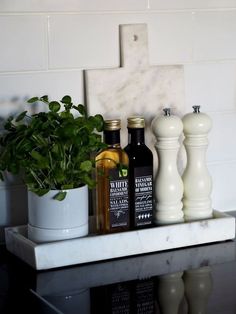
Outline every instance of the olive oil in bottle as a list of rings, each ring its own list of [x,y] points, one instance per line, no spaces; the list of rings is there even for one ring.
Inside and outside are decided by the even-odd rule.
[[[129,188],[130,210],[130,229],[138,229],[153,226],[153,156],[151,151],[145,144],[145,134],[144,136],[145,121],[143,117],[131,117],[127,119],[128,123],[128,144],[125,148],[129,158]]]
[[[120,145],[120,135],[121,121],[118,119],[105,120],[104,135],[104,142],[109,146],[100,152],[96,157],[97,186],[96,197],[96,215],[97,233],[111,233],[129,230],[129,205],[128,182],[128,168],[129,160],[127,155]]]

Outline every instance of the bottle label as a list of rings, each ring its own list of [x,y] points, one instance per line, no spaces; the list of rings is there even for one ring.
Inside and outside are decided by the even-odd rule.
[[[123,227],[128,226],[129,220],[129,210],[128,187],[128,173],[127,169],[122,169],[122,173],[117,169],[113,169],[109,171],[110,183],[110,219],[110,228],[112,228]]]
[[[152,167],[140,167],[134,169],[134,185],[135,183],[134,192],[134,201],[135,221],[135,226],[142,226],[152,224],[153,218],[153,180]]]

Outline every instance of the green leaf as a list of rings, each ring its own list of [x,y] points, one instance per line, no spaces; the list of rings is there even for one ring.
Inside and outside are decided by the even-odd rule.
[[[59,168],[60,169],[55,169],[54,176],[57,182],[60,183],[61,183],[66,180],[65,174],[63,170]]]
[[[64,160],[64,158],[65,154],[63,148],[65,146],[60,143],[58,144],[55,143],[53,146],[51,151],[53,155],[53,159],[54,159],[58,161]]]
[[[4,129],[8,131],[13,131],[13,129],[15,129],[11,122],[11,121],[8,120],[4,125]]]
[[[80,114],[84,116],[86,113],[86,111],[84,105],[80,104],[76,106],[71,107],[76,110],[80,113]]]
[[[82,177],[84,183],[87,184],[90,189],[94,188],[96,185],[96,181],[91,178],[87,175],[84,175],[83,178]]]
[[[31,151],[32,149],[31,143],[32,142],[28,141],[25,137],[23,138],[19,141],[18,142],[16,146],[15,146],[18,153],[24,152],[23,153],[25,152],[23,151]]]
[[[53,143],[52,151],[53,153],[58,154],[59,152],[59,146],[55,143],[54,145]]]
[[[85,160],[87,161],[83,161],[80,166],[80,169],[83,171],[87,172],[91,171],[92,167],[92,162],[89,160]]]
[[[72,101],[70,96],[67,95],[63,97],[61,101],[62,103],[67,104],[71,104]]]
[[[61,201],[65,199],[67,192],[63,191],[62,191],[58,193],[52,198],[55,200]]]
[[[17,122],[21,121],[22,120],[23,120],[27,113],[27,111],[25,111],[23,112],[17,116],[18,117],[14,120]]]
[[[34,97],[30,98],[27,102],[29,103],[33,103],[40,100],[38,97]]]
[[[73,118],[74,117],[73,114],[67,111],[64,111],[60,113],[60,116],[65,119],[69,118]]]
[[[76,134],[75,132],[76,130],[74,125],[70,124],[65,124],[67,125],[63,125],[63,128],[61,128],[59,133],[62,138],[70,139],[72,137]]]
[[[39,168],[43,169],[48,167],[49,166],[49,162],[47,158],[43,156],[39,153],[37,151],[33,150],[30,154],[38,163]]]
[[[35,142],[36,143],[41,146],[47,146],[47,142],[43,136],[39,134],[35,135],[33,135],[32,138]],[[37,153],[37,151],[34,152]]]
[[[53,101],[48,102],[48,95],[40,97],[34,97],[29,99],[29,103],[40,101],[48,105],[48,110],[35,113],[28,117],[26,112],[17,114],[16,118],[11,117],[7,120],[6,129],[0,137],[0,171],[7,170],[14,173],[23,173],[24,177],[24,182],[39,195],[45,193],[50,189],[54,188],[60,191],[65,191],[70,188],[74,188],[86,183],[90,188],[96,184],[92,177],[92,173],[94,169],[93,159],[90,160],[90,153],[94,154],[99,149],[106,146],[101,140],[101,135],[97,133],[102,130],[103,120],[101,115],[89,116],[87,114],[86,107],[81,104],[74,106],[71,97],[67,95],[63,97],[61,101]],[[74,109],[80,113],[73,117]],[[16,119],[21,122],[16,124]]]
[[[30,186],[28,186],[30,191],[38,195],[38,196],[42,196],[48,193],[50,189],[46,189],[38,188],[39,189],[34,188],[30,188]]]
[[[58,112],[59,111],[61,106],[59,102],[55,101],[53,101],[49,103],[49,109],[53,112]]]
[[[74,184],[65,184],[67,185],[63,185],[60,187],[64,190],[73,189],[74,188]]]
[[[40,97],[40,101],[41,100],[45,102],[48,102],[48,95],[43,95],[45,96]]]
[[[12,173],[14,174],[17,174],[19,171],[18,165],[12,160],[12,162],[9,166],[8,164],[7,171]]]

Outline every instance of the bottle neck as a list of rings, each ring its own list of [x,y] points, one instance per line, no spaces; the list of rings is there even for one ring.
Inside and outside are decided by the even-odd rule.
[[[104,133],[104,142],[109,146],[121,147],[120,146],[120,130],[116,130],[110,131],[105,130]]]
[[[145,144],[145,141],[144,128],[128,128],[128,143],[132,145],[138,145]]]

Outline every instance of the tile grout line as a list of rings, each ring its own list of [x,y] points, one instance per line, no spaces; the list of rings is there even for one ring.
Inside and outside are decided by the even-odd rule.
[[[2,71],[0,69],[0,76],[9,75],[31,74],[35,73],[62,72],[66,72],[83,71],[85,68],[86,70],[93,69],[100,69],[102,68],[107,69],[111,69],[118,68],[120,64],[115,64],[113,65],[101,65],[97,66],[93,65],[87,66],[89,65],[83,65],[83,67],[79,67],[63,68],[64,67],[56,68],[52,68],[36,70],[29,70]],[[211,65],[226,64],[230,63],[231,64],[236,64],[236,58],[232,59],[228,59],[210,60],[201,61],[189,62],[174,62],[156,63],[152,63],[149,65],[154,66],[176,65],[190,66],[188,65]]]
[[[8,16],[15,15],[13,16],[28,15],[83,15],[87,15],[92,14],[90,15],[111,14],[154,14],[158,13],[162,14],[171,13],[183,13],[202,12],[226,12],[230,11],[234,12],[236,11],[236,7],[228,8],[199,8],[175,9],[151,9],[149,0],[148,0],[147,5],[147,9],[144,8],[140,10],[97,10],[65,11],[47,11],[49,10],[43,11],[27,11],[9,12],[11,11],[5,12],[1,12],[0,10],[0,17],[3,16]]]
[[[47,41],[47,49],[46,53],[47,57],[47,72],[49,71],[50,59],[50,15],[48,15],[47,18],[47,27],[46,31]]]
[[[196,17],[195,12],[192,12],[191,15],[191,59],[192,63],[194,63],[194,59],[195,43],[195,39],[194,35],[195,33]]]
[[[206,110],[206,113],[216,114],[219,115],[217,114],[224,115],[229,115],[236,114],[236,109],[229,109],[225,110]]]

